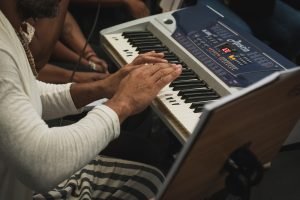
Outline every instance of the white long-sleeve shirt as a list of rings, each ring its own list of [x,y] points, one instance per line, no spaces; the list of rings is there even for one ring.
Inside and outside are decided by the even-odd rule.
[[[108,143],[119,135],[120,130],[119,119],[115,112],[105,105],[95,107],[88,115],[75,124],[62,127],[49,128],[43,120],[60,117],[65,115],[74,114],[79,112],[75,107],[70,94],[70,84],[62,85],[57,85],[47,84],[37,81],[33,75],[31,70],[23,48],[17,37],[13,28],[0,10],[0,126],[0,200],[8,200],[32,199],[32,189],[39,191],[47,191],[65,179],[84,166],[96,156]]]

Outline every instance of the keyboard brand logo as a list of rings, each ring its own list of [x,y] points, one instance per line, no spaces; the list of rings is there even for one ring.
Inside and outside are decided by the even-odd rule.
[[[300,94],[300,85],[297,85],[289,91],[288,95],[291,96],[299,96]]]
[[[237,41],[233,39],[228,39],[227,42],[229,42],[233,45],[237,47],[243,51],[244,53],[245,51],[245,53],[250,51],[250,47],[245,47],[247,46],[243,45],[241,40],[237,40]]]

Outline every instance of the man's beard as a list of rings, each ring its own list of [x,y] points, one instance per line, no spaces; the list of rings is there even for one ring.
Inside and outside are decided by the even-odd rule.
[[[54,17],[57,15],[58,11],[58,5],[59,1],[57,0],[18,0],[17,3],[18,9],[21,11],[25,18],[45,18]]]

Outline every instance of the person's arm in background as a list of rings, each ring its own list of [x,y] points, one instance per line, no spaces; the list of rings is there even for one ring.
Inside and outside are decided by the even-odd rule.
[[[58,41],[55,46],[53,52],[51,56],[51,60],[54,61],[61,61],[76,65],[79,61],[80,55],[75,52],[59,41]],[[102,71],[102,67],[99,65],[95,63],[98,68],[98,70],[96,68],[94,69],[92,67],[87,59],[83,56],[80,60],[80,62],[79,64],[86,67],[94,70],[98,71]],[[106,69],[106,68],[107,67],[103,68]]]
[[[99,80],[106,78],[109,74],[93,72],[78,72],[78,71],[74,73],[73,80],[70,80],[72,76],[73,71],[62,68],[51,64],[47,64],[39,71],[38,80],[48,83],[61,84],[62,84],[70,82],[82,83],[91,82]]]
[[[82,83],[86,82],[90,82],[103,79],[108,76],[108,73],[104,73],[92,72],[92,69],[90,72],[86,71],[87,72],[82,72],[76,71],[73,76],[73,70],[66,69],[47,63],[45,66],[40,69],[38,75],[37,79],[44,82],[49,83],[61,84],[71,82]],[[74,68],[78,63],[79,59],[79,55],[74,52],[59,42],[56,43],[53,53],[51,57],[55,56],[55,60],[62,61],[67,61],[74,65]],[[87,66],[85,67],[90,68],[89,63],[85,59],[81,59],[80,65],[83,66]],[[71,80],[72,75],[73,79]]]
[[[101,6],[108,6],[106,7],[115,6],[124,5],[128,10],[134,18],[138,18],[145,17],[150,15],[150,11],[148,7],[146,6],[145,1],[146,0],[71,0],[72,3],[80,4],[89,6],[93,6],[97,5],[98,2],[100,2]]]
[[[60,41],[62,42],[57,43],[52,56],[55,59],[65,60],[69,61],[73,63],[77,63],[79,61],[79,57],[82,53],[81,64],[87,67],[91,67],[91,62],[95,64],[93,68],[94,70],[107,73],[107,68],[108,68],[107,64],[104,60],[99,58],[96,53],[89,44],[86,44],[87,41],[78,24],[72,15],[68,12],[66,16]],[[82,52],[85,46],[86,45],[85,51]]]
[[[54,61],[64,61],[73,64],[77,64],[79,60],[79,55],[63,44],[59,41],[55,44],[55,46],[51,55],[51,60]],[[80,64],[85,66],[88,67],[88,61],[86,61],[83,57]]]
[[[38,71],[47,63],[53,51],[55,45],[59,38],[61,34],[63,25],[64,23],[67,10],[69,4],[69,0],[61,0],[59,6],[59,11],[56,17],[50,18],[40,19],[36,21],[32,21],[35,28],[35,33],[33,38],[30,44],[30,48],[33,55],[35,59],[36,66]]]

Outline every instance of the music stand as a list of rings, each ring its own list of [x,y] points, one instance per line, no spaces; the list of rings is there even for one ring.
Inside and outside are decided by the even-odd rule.
[[[225,182],[228,183],[228,176],[237,173],[242,180],[236,179],[239,181],[251,181],[249,187],[258,183],[262,175],[260,169],[261,165],[270,162],[275,156],[283,143],[296,124],[300,117],[300,68],[294,68],[294,69],[282,72],[277,72],[253,85],[234,94],[226,97],[212,104],[206,106],[205,110],[202,115],[199,125],[195,131],[184,146],[168,175],[166,180],[157,197],[157,199],[169,200],[180,199],[196,200],[208,198],[214,193],[225,187]],[[250,156],[249,160],[243,160],[244,156]],[[250,168],[256,169],[248,174]]]
[[[183,3],[183,0],[161,0],[160,3],[160,7],[162,8],[163,12],[166,12],[179,9],[179,7],[180,9]]]

